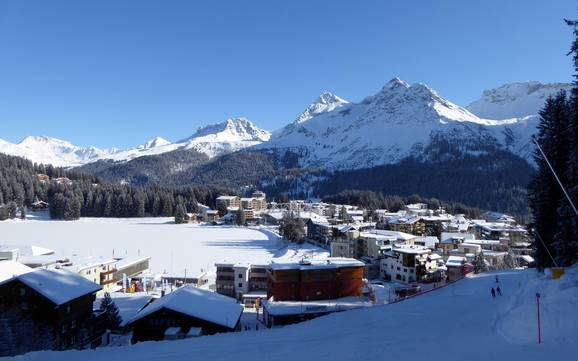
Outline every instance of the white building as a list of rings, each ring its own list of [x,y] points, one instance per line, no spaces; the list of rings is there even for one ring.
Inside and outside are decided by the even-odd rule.
[[[438,264],[441,260],[441,255],[433,254],[431,250],[420,246],[413,246],[403,245],[394,248],[390,251],[384,254],[385,257],[381,260],[380,273],[382,278],[405,283],[418,282],[429,278],[433,278],[438,269]]]

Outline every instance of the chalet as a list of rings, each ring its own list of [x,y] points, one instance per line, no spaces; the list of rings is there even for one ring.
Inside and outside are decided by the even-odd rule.
[[[211,334],[234,331],[238,329],[243,307],[233,299],[216,293],[189,285],[182,287],[150,304],[141,310],[128,322],[127,327],[132,328],[133,332],[132,342],[153,341],[163,340],[168,328],[178,328],[181,334],[187,334],[196,328],[201,330],[196,334]]]
[[[206,209],[208,210],[203,210],[202,214],[202,218],[203,222],[208,222],[210,223],[215,222],[219,220],[219,214],[217,210],[216,210]]]
[[[480,239],[497,240],[507,240],[511,244],[518,242],[525,241],[527,238],[527,230],[523,227],[501,222],[488,222],[481,220],[483,221],[476,221],[474,228],[476,237]]]
[[[0,355],[13,355],[37,350],[48,349],[62,350],[72,348],[79,348],[97,344],[104,331],[102,314],[93,314],[93,304],[96,294],[102,287],[68,270],[38,269],[33,271],[24,273],[0,283],[0,309],[3,316],[3,332],[9,336],[8,347],[0,350]]]
[[[398,218],[393,218],[389,220],[388,225],[389,229],[395,231],[408,233],[420,236],[426,235],[425,222],[419,217],[400,217]]]

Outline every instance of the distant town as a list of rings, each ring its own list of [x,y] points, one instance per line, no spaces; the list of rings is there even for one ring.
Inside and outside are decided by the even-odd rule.
[[[409,204],[397,212],[380,209],[370,210],[350,205],[294,200],[284,203],[268,201],[265,192],[255,191],[247,197],[224,195],[217,197],[215,210],[198,203],[199,212],[180,214],[176,211],[174,228],[188,223],[201,227],[245,227],[262,229],[275,234],[287,244],[297,248],[307,245],[324,251],[324,256],[292,258],[250,264],[233,258],[223,259],[201,274],[178,274],[151,271],[150,262],[154,255],[125,256],[63,255],[53,250],[33,244],[12,244],[5,238],[0,245],[0,306],[4,311],[0,337],[12,345],[2,355],[12,355],[43,349],[93,348],[155,340],[173,340],[225,332],[238,332],[283,326],[342,311],[397,302],[442,288],[471,274],[499,269],[530,267],[534,265],[531,246],[526,229],[505,213],[485,212],[480,219],[469,219],[464,215],[447,213],[443,208],[431,209],[424,203]],[[45,215],[51,206],[47,202],[37,199],[28,213],[13,214],[18,222]],[[48,334],[44,342],[30,342],[31,333]]]

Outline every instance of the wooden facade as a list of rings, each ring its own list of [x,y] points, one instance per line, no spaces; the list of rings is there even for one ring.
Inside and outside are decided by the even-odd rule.
[[[166,308],[162,308],[128,325],[133,331],[132,343],[147,341],[158,341],[163,340],[166,330],[171,327],[176,327],[180,328],[182,333],[188,333],[191,328],[202,328],[202,334],[212,334],[235,331],[236,328],[230,328],[201,319]]]
[[[4,356],[45,349],[62,350],[66,349],[87,347],[95,344],[104,331],[99,325],[102,320],[98,315],[93,315],[93,303],[96,297],[95,292],[73,299],[68,302],[57,305],[41,294],[14,277],[13,279],[0,284],[0,312],[3,316],[2,321],[2,331],[10,334],[11,341],[16,347],[6,350],[0,350],[0,356]],[[30,335],[40,338],[30,342]]]

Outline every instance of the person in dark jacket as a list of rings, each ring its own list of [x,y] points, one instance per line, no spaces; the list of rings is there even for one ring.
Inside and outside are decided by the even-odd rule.
[[[500,288],[499,285],[496,289],[498,295],[501,296],[502,296],[502,293]]]
[[[492,286],[491,290],[491,294],[494,299],[496,297],[496,293],[494,288]]]

